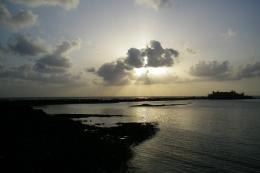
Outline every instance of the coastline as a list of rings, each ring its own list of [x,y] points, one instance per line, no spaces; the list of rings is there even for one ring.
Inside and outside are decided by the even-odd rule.
[[[1,111],[0,122],[0,135],[1,139],[0,148],[0,167],[7,172],[45,172],[49,173],[56,172],[113,172],[125,172],[128,168],[127,161],[133,157],[132,148],[133,147],[154,136],[159,129],[157,123],[119,123],[114,127],[101,127],[93,125],[85,125],[71,119],[80,116],[86,116],[90,117],[91,115],[76,115],[70,114],[67,118],[65,114],[59,117],[47,114],[41,110],[34,109],[30,106],[19,104],[11,104],[8,102],[0,104]]]
[[[250,99],[258,99],[258,97],[248,96],[240,97],[236,97],[232,98],[232,97],[227,98],[223,97],[217,98],[218,97],[198,96],[189,96],[185,97],[106,97],[108,98],[100,97],[92,98],[78,97],[80,98],[71,97],[63,98],[65,97],[59,98],[55,97],[51,98],[1,98],[0,100],[0,104],[4,104],[7,103],[17,105],[27,105],[34,106],[53,105],[74,104],[101,104],[112,103],[129,102],[133,102],[154,101],[172,101],[193,100],[229,100]]]

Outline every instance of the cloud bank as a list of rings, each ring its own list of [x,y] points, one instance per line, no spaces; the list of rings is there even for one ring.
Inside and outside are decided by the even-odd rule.
[[[260,62],[256,62],[252,64],[242,65],[237,69],[235,69],[231,66],[229,61],[217,62],[219,61],[210,61],[208,62],[204,61],[200,61],[198,64],[191,66],[189,73],[193,76],[194,76],[205,79],[212,80],[239,80],[247,78],[258,77],[260,77]]]
[[[204,62],[206,61],[200,61],[199,63],[195,65],[190,68],[190,74],[194,76],[208,78],[220,80],[229,79],[231,74],[231,69],[229,61],[220,62],[216,61]]]
[[[78,83],[81,77],[80,75],[75,75],[70,72],[70,68],[72,65],[70,61],[70,53],[77,48],[80,48],[80,40],[64,41],[56,46],[53,50],[50,50],[41,42],[28,36],[15,34],[12,38],[12,41],[8,41],[8,54],[14,54],[21,57],[26,56],[32,56],[35,58],[29,63],[18,66],[10,67],[6,67],[3,65],[0,66],[0,76],[1,80],[16,80],[35,81],[47,83],[58,84],[62,83],[65,84],[74,83]]]
[[[39,17],[29,10],[21,10],[14,14],[12,14],[0,1],[0,26],[1,26],[5,27],[14,31],[17,31],[21,29],[33,26],[36,22],[38,18]]]
[[[68,10],[72,9],[77,7],[79,3],[79,0],[12,0],[10,1],[17,4],[21,4],[31,7],[48,6],[58,6]]]
[[[46,44],[42,39],[38,38],[34,39],[27,35],[17,34],[15,34],[11,36],[8,41],[7,46],[8,51],[21,56],[37,56],[40,54],[48,52],[48,49]]]
[[[238,76],[239,78],[254,77],[260,77],[260,62],[257,62],[253,64],[249,64],[242,66],[241,65],[239,69]]]
[[[80,46],[80,41],[78,40],[74,40],[76,41],[70,41],[72,42],[66,41],[62,42],[61,44],[56,47],[54,51],[44,56],[37,60],[34,66],[34,69],[39,72],[44,73],[61,73],[66,72],[66,71],[70,66],[71,68],[71,64],[69,60],[69,55],[68,55],[73,49],[81,47]]]
[[[40,82],[46,84],[71,84],[79,82],[80,76],[76,75],[72,75],[72,74],[67,72],[56,74],[58,73],[49,74],[47,75],[43,73],[40,73],[34,70],[34,68],[32,64],[25,64],[20,66],[15,67],[7,68],[3,66],[0,66],[0,78],[5,80],[9,80],[13,81],[13,80],[17,81],[21,80],[25,81],[29,81]]]

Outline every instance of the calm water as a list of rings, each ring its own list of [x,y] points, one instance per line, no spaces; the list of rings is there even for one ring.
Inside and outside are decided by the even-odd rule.
[[[151,104],[168,103],[166,104],[179,103],[187,103],[187,105],[164,107],[129,107],[132,105],[142,103],[125,103],[107,104],[55,105],[43,107],[46,112],[55,114],[58,113],[75,113],[98,114],[121,114],[125,117],[99,118],[94,118],[80,119],[84,123],[105,123],[106,126],[111,126],[118,122],[158,122],[160,130],[153,138],[148,140],[134,148],[135,155],[129,164],[134,172],[161,172],[165,173],[170,172],[248,172],[260,172],[260,100],[213,101],[201,100],[194,100],[190,101],[178,101],[156,102],[151,102]]]

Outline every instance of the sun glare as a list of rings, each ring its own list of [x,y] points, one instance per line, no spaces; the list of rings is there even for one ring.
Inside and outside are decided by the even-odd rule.
[[[144,75],[155,76],[161,76],[166,74],[166,68],[160,67],[156,68],[152,67],[144,67],[140,68],[136,68],[134,69],[134,73],[136,77],[140,77]]]

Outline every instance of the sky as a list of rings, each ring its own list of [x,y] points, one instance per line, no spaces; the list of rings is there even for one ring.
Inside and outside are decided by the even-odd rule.
[[[260,95],[260,4],[260,0],[136,0],[0,0],[0,97],[45,97],[68,96],[194,96],[206,95],[213,90],[227,91],[234,90],[251,95]]]

